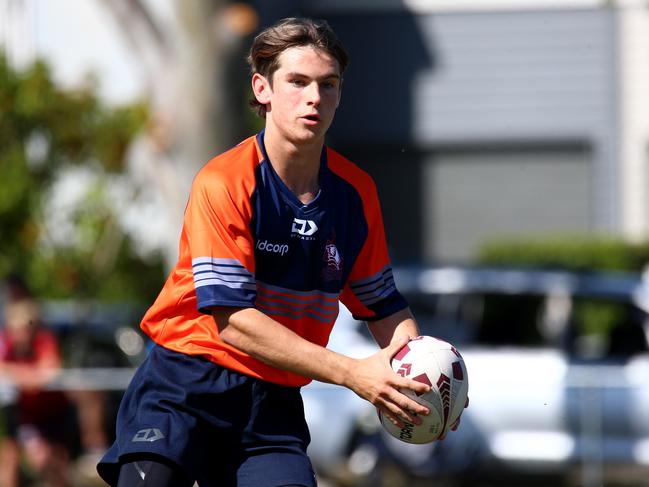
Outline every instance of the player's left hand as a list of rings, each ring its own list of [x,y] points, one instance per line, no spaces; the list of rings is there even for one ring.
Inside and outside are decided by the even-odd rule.
[[[449,430],[452,431],[456,431],[458,428],[460,424],[462,415],[461,414],[451,426],[450,426]],[[469,398],[467,397],[464,407],[465,409],[468,408],[469,404]],[[438,440],[442,440],[446,438],[446,433],[444,433]]]

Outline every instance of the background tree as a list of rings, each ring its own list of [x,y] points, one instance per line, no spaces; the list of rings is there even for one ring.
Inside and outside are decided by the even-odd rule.
[[[177,244],[182,215],[193,176],[211,157],[228,149],[259,128],[261,123],[247,108],[247,101],[251,92],[245,59],[251,36],[259,26],[259,16],[250,3],[227,0],[173,0],[173,15],[165,17],[162,10],[143,0],[104,0],[102,4],[129,46],[143,73],[143,80],[151,112],[150,131],[136,143],[135,151],[142,175],[157,193],[168,227],[161,242],[168,268],[173,265],[177,256]]]
[[[138,187],[131,185],[124,175],[129,147],[135,136],[142,131],[148,119],[148,109],[142,102],[114,108],[102,104],[91,80],[80,90],[65,90],[55,85],[46,64],[39,60],[22,71],[15,70],[0,51],[0,276],[16,273],[21,274],[34,291],[45,297],[62,297],[141,300],[149,300],[158,290],[163,277],[161,256],[153,252],[143,256],[119,219],[120,207],[138,197]],[[67,200],[70,206],[61,208],[61,196],[75,192],[77,197]]]

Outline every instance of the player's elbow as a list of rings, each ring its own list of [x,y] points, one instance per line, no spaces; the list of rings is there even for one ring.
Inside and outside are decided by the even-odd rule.
[[[240,320],[238,314],[239,308],[214,307],[211,311],[216,324],[220,339],[227,344],[241,349],[242,342],[245,338],[241,328]]]
[[[227,326],[219,330],[219,335],[222,341],[227,344],[236,348],[241,348],[242,335],[235,327]]]

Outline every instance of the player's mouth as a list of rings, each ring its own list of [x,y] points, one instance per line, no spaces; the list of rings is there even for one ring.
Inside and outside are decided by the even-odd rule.
[[[301,118],[309,125],[314,125],[318,124],[321,120],[319,115],[317,114],[309,114],[311,115],[306,115],[302,117]]]

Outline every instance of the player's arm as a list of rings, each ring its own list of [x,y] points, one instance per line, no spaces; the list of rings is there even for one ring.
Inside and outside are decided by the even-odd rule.
[[[419,330],[415,320],[409,308],[406,308],[383,319],[367,322],[368,329],[377,343],[381,348],[385,348],[394,341],[401,343],[419,335]]]
[[[390,360],[409,339],[409,319],[393,319],[396,324],[389,344],[372,356],[362,359],[354,359],[337,353],[308,341],[255,308],[213,307],[212,312],[218,327],[221,339],[225,342],[272,366],[317,380],[347,387],[382,411],[388,419],[402,427],[404,421],[419,423],[420,419],[414,414],[428,414],[428,409],[401,393],[399,389],[410,389],[419,394],[426,392],[430,386],[397,375],[390,367]],[[386,317],[388,323],[393,322]]]

